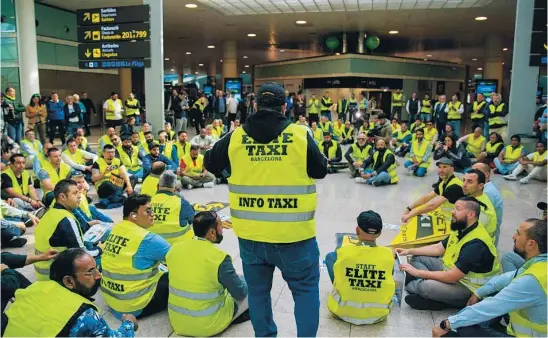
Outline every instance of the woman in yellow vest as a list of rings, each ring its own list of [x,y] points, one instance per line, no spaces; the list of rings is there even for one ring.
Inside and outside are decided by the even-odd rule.
[[[313,132],[313,137],[317,144],[320,144],[322,141],[323,143],[323,131],[320,127],[319,129],[318,126],[316,122],[312,122],[311,126],[312,134]]]
[[[487,164],[492,168],[495,168],[494,159],[497,158],[500,153],[505,147],[503,140],[499,134],[493,132],[489,136],[489,141],[485,145],[485,151],[482,152],[478,158],[478,160]]]
[[[125,109],[126,114],[126,118],[131,116],[135,117],[135,125],[139,125],[140,120],[139,119],[141,106],[139,100],[136,99],[133,93],[129,93],[128,98],[124,103],[126,110]]]
[[[500,153],[497,158],[493,161],[496,167],[495,173],[499,173],[503,175],[509,174],[519,165],[519,161],[522,157],[526,155],[524,147],[521,144],[521,139],[519,135],[513,135],[511,138],[511,144],[505,147]]]
[[[371,185],[375,187],[390,184],[396,184],[399,179],[396,170],[396,162],[394,154],[387,148],[384,139],[378,138],[376,142],[376,148],[372,156],[365,160],[362,166],[363,170],[360,171],[360,176],[354,180],[358,183],[363,183]]]
[[[471,158],[478,159],[480,155],[485,149],[486,139],[482,136],[483,130],[477,126],[472,133],[464,136],[459,139],[458,143],[466,143],[467,156]]]
[[[392,307],[392,302],[395,292],[395,282],[393,276],[394,257],[391,249],[376,244],[376,240],[380,236],[383,225],[380,215],[370,210],[361,213],[357,219],[356,235],[358,240],[356,244],[343,245],[334,252],[328,253],[325,260],[328,272],[333,284],[333,289],[328,298],[328,308],[332,314],[344,321],[356,325],[372,324],[384,321],[389,314]],[[365,268],[360,269],[356,269],[359,265]],[[366,266],[375,268],[366,268]]]
[[[546,169],[547,161],[547,155],[546,146],[543,142],[538,142],[536,146],[536,152],[530,154],[520,159],[519,164],[512,172],[510,175],[503,176],[504,179],[511,180],[517,180],[517,176],[521,174],[524,170],[529,174],[520,180],[520,183],[525,184],[529,183],[529,179],[536,179],[542,181],[547,181],[547,173]]]

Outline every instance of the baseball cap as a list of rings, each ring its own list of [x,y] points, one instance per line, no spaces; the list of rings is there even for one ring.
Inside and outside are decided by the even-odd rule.
[[[437,162],[436,161],[436,166],[438,166],[438,167],[442,164],[449,165],[453,167],[454,167],[454,164],[452,160],[448,158],[442,158],[442,159]]]
[[[383,224],[381,216],[377,213],[371,210],[362,212],[357,218],[358,227],[366,233],[374,235],[379,234],[382,230]]]
[[[540,202],[537,204],[537,208],[543,211],[546,211],[548,206],[546,202]]]
[[[283,88],[280,84],[273,82],[269,82],[262,85],[259,89],[257,93],[257,102],[259,106],[262,105],[272,107],[285,105],[285,92]]]

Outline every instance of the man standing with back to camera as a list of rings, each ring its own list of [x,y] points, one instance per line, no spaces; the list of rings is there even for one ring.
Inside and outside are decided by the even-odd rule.
[[[275,83],[265,83],[259,90],[257,96],[258,111],[247,119],[242,128],[238,128],[217,142],[205,156],[205,168],[217,176],[224,170],[231,172],[229,183],[230,204],[233,228],[239,239],[244,275],[248,285],[250,317],[256,336],[277,336],[277,327],[273,320],[270,294],[274,269],[279,268],[293,295],[295,303],[295,316],[298,336],[316,336],[319,322],[319,251],[315,236],[316,187],[314,179],[324,178],[327,173],[327,161],[306,129],[291,123],[285,116],[285,97],[283,88]]]

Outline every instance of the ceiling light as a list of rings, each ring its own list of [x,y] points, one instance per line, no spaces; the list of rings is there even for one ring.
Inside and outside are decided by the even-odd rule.
[[[202,62],[201,64],[200,62],[199,66],[203,66]]]
[[[247,56],[243,56],[244,59],[247,59],[249,57]]]
[[[296,24],[301,25],[303,25],[307,23],[308,22],[303,20],[300,20],[296,21]]]
[[[473,58],[472,61],[477,61],[477,58]]]
[[[191,55],[191,52],[186,52],[186,55]]]
[[[505,51],[508,51],[508,48],[504,48],[501,50]]]
[[[286,51],[284,49],[280,49],[280,53],[281,51],[282,53]]]
[[[223,61],[221,58],[220,62],[222,63]]]
[[[475,20],[478,21],[484,21],[488,19],[487,17],[483,16],[478,16],[480,17],[476,17]]]
[[[400,32],[396,30],[391,30],[390,32],[389,30],[389,34],[397,34]]]
[[[247,34],[248,37],[256,37],[256,34],[252,33]]]
[[[334,54],[337,55],[337,56],[341,54],[337,52],[337,53]]]
[[[432,55],[431,54],[427,54],[427,57],[432,57]]]
[[[196,72],[195,71],[195,75],[198,75],[200,73]]]
[[[171,68],[170,71],[175,71],[175,69]]]
[[[170,59],[166,57],[164,60],[167,61],[171,60]]]
[[[208,45],[207,48],[212,49],[216,47],[213,45]]]
[[[503,65],[506,63],[502,62],[502,66]]]
[[[484,69],[480,67],[476,69],[479,70],[480,70],[480,71]]]
[[[245,65],[245,68],[249,68],[249,65]]]
[[[195,4],[186,4],[185,6],[186,8],[190,8],[193,9],[199,7]]]
[[[242,71],[243,74],[246,74],[246,71]]]

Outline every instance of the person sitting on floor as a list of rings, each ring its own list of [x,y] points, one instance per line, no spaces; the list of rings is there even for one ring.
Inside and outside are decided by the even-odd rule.
[[[396,155],[400,157],[404,157],[409,151],[412,139],[412,134],[408,129],[406,123],[401,123],[399,130],[392,135],[392,139],[390,144],[392,149],[394,149]]]
[[[518,182],[525,184],[529,183],[530,179],[536,179],[540,181],[547,181],[547,170],[546,172],[547,158],[546,146],[544,143],[538,142],[536,146],[536,152],[530,154],[522,157],[519,161],[519,165],[513,170],[511,174],[503,176],[504,179],[509,180],[517,180],[518,175],[525,171],[528,175],[523,178]]]
[[[162,154],[172,161],[174,163],[179,165],[179,161],[177,148],[174,143],[178,141],[173,142],[175,141],[168,140],[168,134],[164,131],[159,131],[158,142],[161,155]]]
[[[395,295],[395,282],[393,278],[394,258],[392,249],[382,246],[378,246],[376,242],[382,231],[383,223],[379,214],[371,210],[360,213],[357,219],[356,234],[359,241],[354,245],[345,245],[333,252],[328,253],[325,259],[327,269],[334,288],[328,297],[328,309],[334,315],[344,321],[355,325],[372,324],[385,320],[390,313],[392,306],[392,301]],[[359,266],[374,266],[374,269],[355,269]],[[369,281],[373,281],[373,287],[369,287]],[[365,280],[367,287],[363,284]]]
[[[394,154],[390,150],[386,148],[386,143],[384,138],[378,138],[376,142],[376,146],[375,150],[371,156],[363,162],[362,169],[360,172],[360,176],[354,180],[358,183],[363,183],[371,185],[375,187],[390,184],[396,184],[399,180],[396,169],[396,162]]]
[[[333,135],[333,128],[332,123],[328,120],[327,116],[323,116],[320,118],[320,122],[318,126],[323,132],[325,134],[326,132],[330,134],[331,135]]]
[[[466,145],[467,157],[473,159],[473,162],[477,162],[481,154],[485,149],[486,140],[482,133],[483,132],[480,127],[475,128],[473,133],[464,136],[458,139],[457,143],[465,143]]]
[[[359,176],[359,169],[362,168],[363,162],[371,156],[373,147],[366,143],[367,137],[364,133],[360,133],[357,138],[357,142],[351,145],[346,152],[344,156],[349,164],[349,168],[351,173],[350,176],[354,178]]]
[[[214,175],[208,172],[203,165],[204,157],[200,152],[199,146],[193,144],[190,149],[190,153],[184,156],[181,161],[180,174],[182,176],[181,180],[184,187],[188,189],[204,187],[207,188],[213,188],[216,179]]]
[[[337,141],[332,140],[331,133],[323,131],[323,142],[319,146],[320,150],[328,160],[328,173],[335,173],[339,170],[333,166],[341,162],[342,158],[342,151],[340,146]],[[323,116],[322,119],[327,119],[327,117]]]
[[[73,173],[77,172],[85,174],[90,179],[92,164],[96,162],[98,158],[98,156],[94,154],[78,148],[77,141],[73,138],[69,138],[67,141],[67,149],[63,151],[61,156],[64,163],[68,164],[71,168]]]
[[[151,143],[149,146],[150,153],[145,156],[142,161],[145,174],[145,176],[149,174],[152,168],[152,164],[156,162],[163,162],[166,166],[166,170],[177,170],[178,166],[168,158],[164,155],[160,153],[159,145],[155,143]]]
[[[333,138],[335,141],[342,142],[343,138],[342,136],[345,126],[342,120],[337,120],[337,121],[333,123]]]
[[[323,141],[323,132],[321,128],[318,128],[318,126],[316,122],[312,122],[311,126],[311,130],[313,135],[313,137],[317,144],[321,144]]]
[[[489,135],[489,140],[485,146],[485,151],[481,152],[477,160],[479,162],[483,162],[487,164],[492,168],[495,168],[494,159],[498,157],[500,153],[505,147],[504,143],[501,137],[498,133],[494,132]]]
[[[77,183],[78,190],[81,194],[80,204],[78,208],[74,209],[73,212],[83,231],[85,233],[94,225],[105,223],[113,223],[113,220],[108,216],[102,213],[92,204],[90,205],[87,197],[88,191],[89,193],[88,186],[83,175],[79,174],[73,174],[71,179]]]
[[[152,198],[158,191],[158,187],[159,179],[166,169],[166,165],[162,162],[154,162],[152,165],[151,173],[146,177],[142,183],[141,189],[140,193],[148,196]]]
[[[1,188],[2,192],[7,198],[11,198],[15,203],[17,207],[27,211],[32,211],[44,207],[44,204],[39,200],[38,195],[30,176],[29,172],[24,169],[26,164],[24,156],[20,154],[15,154],[10,156],[10,163],[7,169],[2,172],[1,177]]]
[[[340,143],[343,145],[353,144],[354,142],[354,138],[353,140],[354,134],[354,128],[350,121],[346,121],[345,124],[344,128],[342,132],[341,141]]]
[[[98,143],[98,149],[97,154],[99,157],[102,156],[102,152],[104,148],[104,146],[108,144],[112,145],[111,139],[112,135],[116,134],[116,129],[111,127],[106,130],[106,134],[100,137]]]
[[[546,280],[547,274],[547,225],[545,220],[533,219],[528,219],[521,223],[513,236],[514,244],[514,251],[520,255],[527,262],[520,268],[492,278],[473,292],[467,302],[467,307],[446,319],[441,321],[439,325],[432,328],[432,337],[448,336],[477,337],[500,337],[505,336],[528,337],[546,337],[548,333]],[[501,325],[501,319],[508,314],[509,318],[504,319],[508,326]]]
[[[27,239],[22,236],[26,231],[26,223],[30,226],[38,224],[40,220],[31,212],[22,210],[14,207],[15,203],[13,200],[9,199],[5,201],[0,199],[0,211],[1,241],[0,243],[3,248],[9,248],[22,247],[27,243]],[[27,223],[30,219],[31,223]]]
[[[511,138],[511,144],[505,147],[493,161],[496,167],[495,173],[498,173],[503,175],[507,175],[509,174],[520,165],[519,160],[526,155],[525,149],[521,143],[521,139],[519,135],[513,135]]]
[[[37,173],[37,177],[40,181],[40,185],[43,192],[43,202],[45,206],[49,206],[53,200],[53,190],[58,182],[64,179],[70,178],[71,172],[71,167],[62,161],[61,153],[58,148],[53,147],[48,150],[48,159],[42,163],[42,169]]]
[[[473,164],[472,169],[475,170],[479,170],[483,172],[485,176],[485,184],[483,190],[484,194],[486,194],[489,200],[493,206],[495,211],[497,221],[496,222],[495,247],[498,247],[498,244],[503,216],[503,200],[500,192],[494,184],[490,179],[491,175],[491,168],[487,164],[480,162]]]
[[[111,144],[106,144],[103,150],[103,156],[94,163],[92,167],[92,179],[95,185],[99,199],[106,199],[112,196],[121,195],[125,189],[128,195],[133,194],[133,188],[125,167],[118,158],[115,158],[115,147]]]
[[[434,160],[439,160],[443,158],[448,158],[452,160],[454,165],[455,171],[461,173],[465,172],[471,167],[472,163],[470,159],[466,155],[466,150],[463,144],[457,144],[455,136],[451,135],[446,137],[443,144],[437,143],[435,152],[433,156]]]
[[[416,176],[419,177],[424,177],[426,174],[431,161],[431,143],[424,138],[424,132],[421,128],[415,131],[415,138],[411,142],[410,152],[410,156],[408,160],[404,163],[404,167],[406,168]],[[427,122],[431,124],[431,121]]]
[[[117,147],[119,158],[129,174],[133,177],[141,180],[144,176],[144,172],[140,162],[142,158],[138,147],[134,146],[129,136],[122,136],[122,145]]]
[[[497,257],[497,251],[487,231],[479,223],[480,205],[474,197],[464,197],[457,201],[452,212],[451,231],[449,237],[438,243],[414,249],[395,249],[400,256],[413,255],[409,264],[402,264],[399,268],[407,273],[406,284],[406,289],[409,294],[405,298],[406,303],[412,308],[420,310],[439,310],[452,307],[461,308],[465,307],[470,296],[489,279],[497,276],[500,272],[500,266]]]
[[[34,157],[42,152],[42,145],[40,141],[35,138],[35,134],[33,130],[29,129],[25,131],[25,138],[21,142],[21,152],[26,160],[26,168],[31,168],[33,164]]]
[[[463,191],[465,195],[473,197],[477,199],[481,206],[481,212],[479,218],[479,222],[485,229],[493,241],[494,244],[498,242],[497,234],[501,233],[497,226],[497,219],[495,209],[488,196],[484,192],[486,180],[485,174],[481,170],[475,169],[471,169],[464,175],[463,182]]]
[[[409,129],[413,135],[416,131],[420,129],[423,129],[424,131],[425,125],[422,121],[421,117],[418,114],[417,117],[415,121],[410,125]]]

